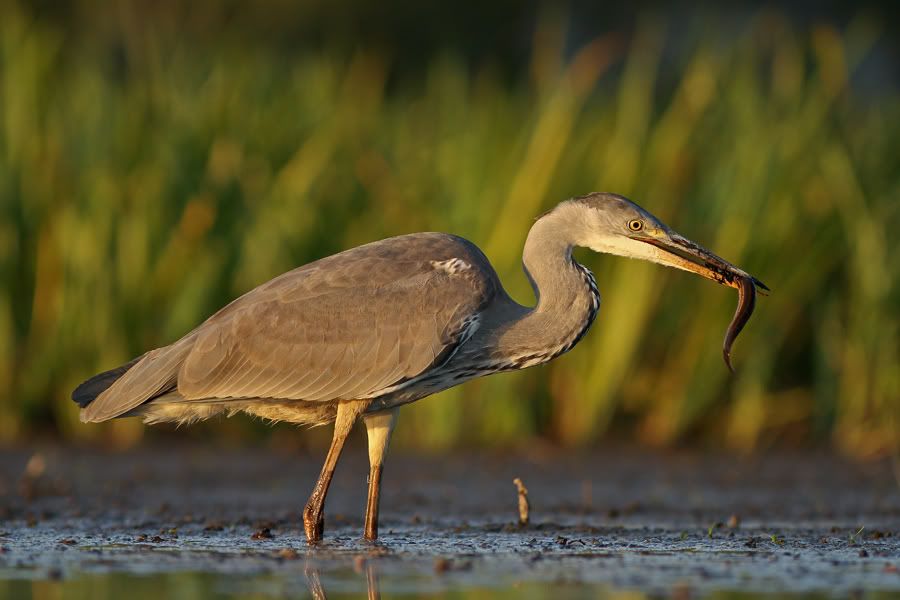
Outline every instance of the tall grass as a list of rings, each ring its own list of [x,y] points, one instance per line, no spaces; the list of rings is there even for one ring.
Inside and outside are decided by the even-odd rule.
[[[900,104],[889,83],[878,97],[862,97],[848,82],[881,35],[874,23],[858,18],[843,34],[826,25],[795,31],[778,13],[762,12],[734,36],[717,33],[716,23],[697,20],[687,36],[647,17],[632,38],[603,36],[564,56],[565,27],[549,17],[536,34],[529,74],[514,84],[488,64],[473,66],[451,52],[431,56],[423,77],[391,81],[392,57],[373,48],[293,53],[242,43],[227,31],[199,42],[122,17],[122,46],[111,53],[110,32],[79,35],[2,3],[0,44],[0,440],[17,440],[52,422],[65,436],[134,439],[145,430],[131,420],[82,427],[67,393],[83,378],[180,336],[229,299],[298,264],[374,239],[413,231],[440,230],[462,234],[485,248],[514,298],[532,301],[520,264],[520,250],[533,216],[568,197],[597,189],[627,194],[682,233],[756,274],[772,288],[736,345],[737,376],[728,376],[718,347],[736,301],[734,293],[696,278],[637,262],[578,254],[595,271],[604,300],[595,328],[574,351],[547,367],[480,380],[406,408],[397,436],[404,444],[438,447],[464,442],[509,443],[537,433],[568,444],[589,444],[617,424],[651,445],[694,438],[746,450],[775,440],[832,441],[845,451],[866,455],[899,449],[900,359],[898,322],[900,245]],[[693,40],[685,59],[674,60],[663,49],[675,37]]]

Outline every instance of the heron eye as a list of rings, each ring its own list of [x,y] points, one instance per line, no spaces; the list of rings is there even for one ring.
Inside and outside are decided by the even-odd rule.
[[[643,230],[643,221],[635,219],[628,222],[628,227],[630,230],[635,232]]]

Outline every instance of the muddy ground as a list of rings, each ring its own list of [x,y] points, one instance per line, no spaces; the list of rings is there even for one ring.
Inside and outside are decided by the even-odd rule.
[[[900,493],[891,462],[856,464],[823,452],[777,452],[754,458],[686,452],[659,454],[620,446],[581,455],[548,450],[513,454],[474,452],[432,456],[392,454],[385,470],[380,543],[361,542],[367,468],[363,448],[349,448],[337,472],[327,505],[325,542],[312,549],[304,541],[299,513],[320,467],[320,453],[291,453],[262,449],[226,449],[194,444],[144,447],[123,453],[56,447],[8,449],[0,453],[0,597],[160,597],[176,590],[181,598],[346,595],[485,597],[595,597],[636,591],[651,596],[697,597],[738,593],[813,593],[827,595],[900,595]],[[518,526],[515,476],[525,481],[532,505],[529,526]]]

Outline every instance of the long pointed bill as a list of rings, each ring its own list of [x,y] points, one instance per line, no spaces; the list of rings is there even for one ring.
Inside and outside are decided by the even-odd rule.
[[[667,232],[667,235],[656,237],[639,237],[638,240],[652,245],[663,251],[657,257],[661,263],[676,268],[695,273],[724,285],[736,288],[739,294],[738,306],[726,332],[723,344],[723,357],[728,369],[734,372],[730,356],[734,341],[749,319],[754,309],[757,287],[767,292],[769,288],[759,280],[695,243],[674,232]]]

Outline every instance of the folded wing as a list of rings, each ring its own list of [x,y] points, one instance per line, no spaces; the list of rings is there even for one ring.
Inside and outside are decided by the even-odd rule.
[[[441,234],[414,234],[362,246],[291,271],[243,295],[172,346],[150,352],[83,410],[84,420],[103,420],[122,414],[172,389],[187,400],[270,398],[316,401],[372,397],[419,375],[445,360],[477,324],[477,314],[495,297],[498,287],[493,271],[479,250],[463,239]]]

